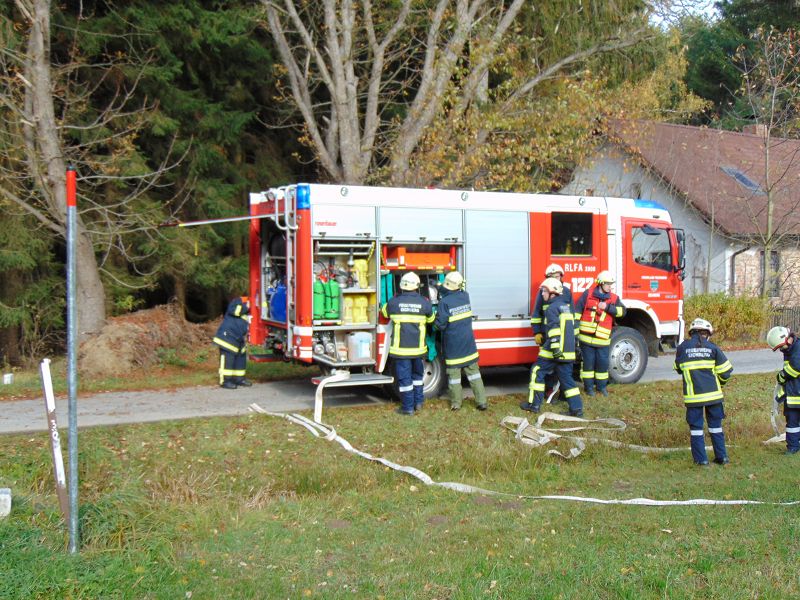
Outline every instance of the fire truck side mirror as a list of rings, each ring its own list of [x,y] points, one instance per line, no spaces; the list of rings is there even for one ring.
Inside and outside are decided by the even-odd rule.
[[[675,239],[677,243],[677,265],[673,267],[674,271],[678,273],[678,277],[682,282],[685,278],[685,233],[683,229],[671,228],[675,235]]]

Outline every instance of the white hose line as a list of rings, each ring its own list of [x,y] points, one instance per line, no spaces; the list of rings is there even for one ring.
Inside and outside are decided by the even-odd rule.
[[[779,414],[782,403],[778,401],[778,398],[782,387],[777,383],[773,392],[770,415],[771,424],[775,434],[776,435],[763,442],[764,445],[776,443],[785,442],[785,432],[782,433],[777,423],[777,415]]]
[[[690,450],[686,448],[671,448],[653,447],[630,444],[604,438],[561,435],[561,432],[568,432],[591,429],[618,431],[624,431],[627,426],[624,421],[614,418],[589,419],[548,412],[539,415],[536,422],[532,424],[524,417],[508,416],[502,419],[501,426],[515,432],[515,438],[522,443],[534,447],[540,447],[560,438],[572,440],[576,445],[565,455],[558,451],[551,449],[546,453],[568,459],[574,458],[582,453],[586,446],[585,442],[601,443],[617,448],[624,448],[644,453],[664,453]],[[583,425],[572,427],[549,428],[542,426],[547,420],[577,423],[582,423]]]
[[[751,500],[716,500],[703,498],[686,500],[655,500],[647,498],[636,498],[624,500],[608,500],[588,497],[560,495],[525,495],[494,491],[456,482],[437,482],[425,473],[413,467],[398,464],[381,457],[376,457],[355,448],[346,440],[337,434],[334,428],[313,421],[301,415],[277,413],[266,411],[257,404],[253,403],[248,408],[254,412],[270,416],[286,419],[307,429],[316,437],[322,437],[329,441],[335,441],[348,451],[368,460],[380,463],[394,470],[406,473],[418,479],[426,485],[440,487],[463,493],[470,493],[509,498],[539,500],[559,500],[609,505],[672,506],[695,505],[761,505],[784,506],[799,505],[800,501],[780,502],[770,502]]]

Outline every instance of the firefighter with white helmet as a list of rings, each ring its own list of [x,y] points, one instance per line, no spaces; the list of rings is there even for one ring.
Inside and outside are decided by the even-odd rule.
[[[723,465],[729,463],[722,426],[724,415],[722,386],[730,379],[733,369],[722,350],[708,339],[713,333],[713,326],[706,319],[698,318],[691,323],[688,333],[690,337],[679,345],[676,351],[674,370],[683,375],[683,396],[686,409],[686,421],[690,429],[691,454],[696,465],[705,466],[709,464],[704,442],[704,416],[707,421],[714,452],[714,462]]]
[[[615,319],[623,318],[627,311],[619,297],[610,290],[616,279],[610,271],[604,270],[597,275],[595,284],[584,292],[575,307],[575,315],[580,317],[578,338],[580,343],[582,361],[581,376],[586,394],[590,396],[595,396],[595,389],[604,396],[608,396],[607,387],[609,376],[609,357],[611,333]]]
[[[781,326],[771,328],[767,335],[767,344],[773,351],[781,350],[784,360],[782,370],[778,372],[776,377],[779,387],[778,400],[784,404],[784,414],[786,421],[786,454],[790,455],[800,453],[800,344],[796,344],[797,336],[789,328]]]
[[[537,344],[541,346],[544,338],[543,323],[544,312],[547,307],[543,301],[540,287],[533,304],[533,309],[531,317],[531,323],[534,333],[534,338]],[[556,263],[552,263],[545,269],[545,278],[553,278],[561,281],[564,286],[568,291],[568,298],[571,305],[573,301],[571,291],[567,285],[563,283],[564,269]]]
[[[576,355],[573,309],[568,298],[569,292],[557,278],[546,278],[539,287],[543,300],[548,305],[543,317],[544,338],[536,363],[532,369],[528,400],[521,403],[519,408],[538,413],[544,400],[545,378],[550,374],[555,372],[565,398],[569,405],[569,414],[573,416],[583,416],[583,406],[579,390],[573,379],[572,370]]]
[[[402,404],[397,410],[398,414],[411,415],[422,409],[424,401],[423,387],[424,383],[424,368],[423,357],[427,354],[426,337],[426,325],[433,322],[434,316],[431,302],[419,293],[420,279],[416,273],[409,271],[402,276],[399,285],[401,293],[393,297],[381,307],[381,314],[390,320],[392,325],[392,339],[389,352],[395,366],[395,374]]]
[[[451,410],[459,410],[463,401],[462,382],[462,372],[466,376],[474,395],[476,408],[480,410],[486,410],[487,402],[485,390],[478,365],[479,356],[472,326],[472,313],[470,297],[464,289],[464,277],[455,269],[446,275],[440,294],[434,325],[442,333],[442,348],[448,379],[448,391]]]

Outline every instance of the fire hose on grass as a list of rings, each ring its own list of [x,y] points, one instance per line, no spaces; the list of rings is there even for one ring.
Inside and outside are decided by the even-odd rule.
[[[685,500],[656,500],[647,498],[617,499],[608,499],[563,495],[536,495],[514,494],[486,489],[457,482],[439,482],[434,480],[426,473],[414,467],[398,464],[381,457],[377,457],[353,447],[348,441],[337,434],[334,428],[297,414],[288,414],[269,412],[254,403],[249,406],[250,411],[269,416],[282,418],[303,427],[316,437],[336,442],[349,452],[371,461],[380,463],[394,470],[406,473],[414,477],[426,485],[440,487],[462,493],[478,494],[490,496],[536,500],[557,500],[612,505],[676,506],[699,505],[757,505],[788,506],[799,505],[800,501],[772,502],[753,500],[721,500],[700,498]],[[619,429],[619,423],[625,423],[616,419],[597,419],[607,425],[598,427],[602,429]],[[565,418],[565,420],[576,421],[588,421],[575,417]]]

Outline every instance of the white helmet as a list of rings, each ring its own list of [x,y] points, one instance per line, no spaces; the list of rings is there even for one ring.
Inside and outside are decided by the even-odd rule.
[[[777,326],[770,329],[766,337],[767,345],[774,351],[775,351],[788,345],[788,339],[791,334],[789,328],[781,326]]]
[[[445,289],[453,291],[461,289],[464,283],[464,279],[462,275],[457,271],[450,271],[446,276],[444,280],[443,286]]]
[[[564,276],[564,269],[559,265],[555,263],[551,263],[547,268],[545,272],[545,277],[554,278],[558,275]]]
[[[540,288],[545,289],[553,294],[560,295],[563,291],[563,285],[558,279],[554,278],[547,278],[541,283]]]
[[[597,275],[596,282],[599,284],[615,284],[615,278],[611,272],[607,270],[603,270]]]
[[[691,324],[689,328],[689,332],[690,336],[694,331],[700,331],[704,330],[708,332],[709,336],[713,334],[713,328],[712,324],[708,321],[704,319],[700,318],[696,318]]]
[[[420,279],[416,273],[412,272],[406,272],[402,277],[399,285],[402,290],[412,291],[417,290],[420,286]]]

